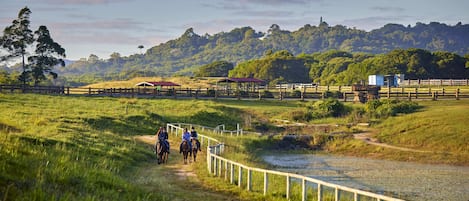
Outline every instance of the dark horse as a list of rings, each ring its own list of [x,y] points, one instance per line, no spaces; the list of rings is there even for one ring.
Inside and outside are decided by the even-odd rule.
[[[191,140],[192,146],[192,151],[193,161],[196,162],[197,153],[199,149],[198,145],[197,140],[193,139]]]
[[[187,161],[189,153],[192,154],[192,153],[189,146],[188,142],[185,139],[182,144],[182,149],[184,161],[184,164],[187,164]]]
[[[165,163],[167,162],[168,158],[169,151],[167,145],[162,141],[158,141],[156,148],[156,154],[157,156],[158,164]]]

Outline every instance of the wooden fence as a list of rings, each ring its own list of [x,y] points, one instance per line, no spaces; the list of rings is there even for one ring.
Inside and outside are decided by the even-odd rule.
[[[469,86],[469,79],[425,79],[427,80],[422,79],[418,79],[416,80],[405,80],[400,83],[400,86]]]
[[[248,166],[222,157],[221,155],[225,149],[225,144],[217,140],[203,135],[199,135],[204,142],[204,139],[208,139],[207,152],[207,166],[209,173],[215,176],[222,177],[232,184],[236,184],[241,188],[245,187],[247,191],[252,191],[254,183],[252,175],[255,173],[259,173],[263,175],[263,181],[261,187],[264,195],[268,195],[269,191],[269,179],[275,179],[271,176],[281,176],[286,185],[285,192],[285,198],[288,200],[292,199],[292,194],[293,188],[298,187],[300,188],[301,196],[301,200],[304,201],[308,200],[308,190],[313,184],[317,193],[317,200],[321,201],[325,199],[325,194],[328,189],[332,189],[334,198],[334,200],[339,201],[344,193],[349,193],[353,194],[353,200],[357,201],[364,197],[375,199],[379,201],[383,200],[398,201],[402,201],[402,199],[393,198],[379,194],[351,188],[296,174],[270,170]],[[179,126],[174,124],[168,124],[168,129],[171,133],[175,132],[177,136],[178,131],[183,129]],[[218,143],[214,145],[210,145],[210,141]],[[299,182],[301,185],[293,185],[294,182]],[[234,174],[237,173],[237,178]]]
[[[50,86],[49,87],[41,86],[0,85],[0,93],[28,93],[51,94],[85,96],[97,96],[145,98],[200,99],[247,99],[254,100],[258,99],[279,100],[318,100],[326,98],[336,98],[345,102],[354,101],[355,95],[350,86],[315,86],[311,88],[305,87],[301,89],[287,89],[283,88],[275,89],[276,88],[254,91],[237,91],[233,89],[227,89],[205,88],[207,89],[174,88],[158,90],[153,88],[78,88]],[[430,100],[451,99],[456,100],[469,98],[469,87],[459,88],[454,87],[438,88],[429,88],[418,87],[416,88],[404,87],[398,88],[382,88],[379,92],[379,98],[413,100]]]

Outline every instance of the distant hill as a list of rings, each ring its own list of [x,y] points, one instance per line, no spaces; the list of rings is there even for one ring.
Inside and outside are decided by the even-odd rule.
[[[396,49],[418,48],[430,51],[445,51],[458,54],[462,56],[469,53],[469,24],[459,24],[452,26],[436,22],[426,24],[418,23],[414,26],[405,26],[397,24],[389,24],[369,32],[353,28],[348,28],[342,25],[330,26],[324,21],[319,26],[313,26],[308,24],[295,31],[282,30],[277,24],[271,26],[267,33],[257,32],[250,27],[235,28],[229,32],[223,32],[212,35],[197,35],[192,28],[187,29],[180,37],[150,48],[143,54],[139,54],[123,57],[113,57],[107,60],[102,60],[93,55],[89,58],[74,62],[66,67],[58,69],[59,75],[72,76],[81,76],[100,77],[105,80],[124,79],[141,76],[191,75],[202,65],[218,61],[226,61],[235,64],[249,60],[261,58],[268,51],[286,50],[294,55],[302,53],[309,54],[327,51],[333,49],[355,53],[360,52],[374,54],[388,53]]]

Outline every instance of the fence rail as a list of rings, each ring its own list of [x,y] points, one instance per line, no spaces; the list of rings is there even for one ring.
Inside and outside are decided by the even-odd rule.
[[[415,80],[405,80],[399,84],[402,86],[422,86],[420,85],[429,86],[469,86],[469,79],[430,79],[424,80],[419,79]]]
[[[285,192],[285,196],[288,200],[292,199],[292,190],[296,187],[292,182],[299,182],[301,190],[301,200],[306,201],[308,198],[308,186],[315,183],[317,195],[317,200],[321,201],[325,199],[325,195],[326,189],[333,189],[333,194],[336,201],[340,201],[342,193],[348,192],[353,194],[353,200],[358,201],[362,197],[366,197],[379,200],[402,201],[402,199],[394,198],[379,194],[330,183],[301,175],[290,173],[253,167],[248,166],[225,158],[221,156],[225,149],[225,144],[213,138],[203,135],[198,135],[204,138],[209,139],[207,147],[207,166],[209,173],[215,176],[222,177],[227,180],[232,184],[236,184],[241,188],[245,187],[247,191],[252,191],[254,182],[252,176],[255,171],[263,175],[262,189],[264,195],[269,194],[269,176],[275,175],[283,177],[286,185]],[[195,126],[202,128],[203,126],[191,124],[172,123],[174,124],[168,124],[168,130],[172,133],[178,134],[178,130],[182,130],[182,125],[188,125]],[[214,145],[210,145],[210,141],[218,143]],[[237,177],[234,175],[237,171]]]
[[[300,90],[288,89],[282,88],[278,89],[251,91],[238,91],[230,89],[225,90],[209,89],[192,89],[188,88],[184,89],[175,89],[177,88],[159,90],[151,88],[74,88],[68,87],[46,86],[5,85],[0,85],[0,93],[28,93],[51,94],[65,95],[86,96],[134,97],[141,98],[171,98],[175,99],[179,98],[202,99],[243,99],[254,100],[258,99],[277,100],[318,100],[328,98],[336,98],[342,101],[347,102],[354,101],[356,94],[350,86],[315,86],[312,88],[304,88]],[[378,98],[415,100],[464,99],[469,98],[469,87],[460,88],[452,87],[438,87],[434,88],[428,87],[401,87],[399,88],[382,88],[379,92]]]

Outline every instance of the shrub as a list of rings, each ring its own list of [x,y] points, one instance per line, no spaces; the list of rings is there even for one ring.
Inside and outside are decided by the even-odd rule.
[[[414,112],[420,108],[420,106],[415,102],[406,101],[392,100],[371,100],[373,101],[368,101],[365,106],[365,110],[368,114],[370,116],[380,118],[385,118],[390,116],[394,116],[400,113],[402,114],[406,114]]]
[[[343,93],[339,91],[328,91],[324,92],[324,98],[331,98],[342,99],[343,97]]]
[[[341,102],[336,99],[330,98],[327,99],[318,101],[313,104],[312,109],[312,116],[313,118],[334,117],[338,117],[346,114],[346,110],[345,106]]]

